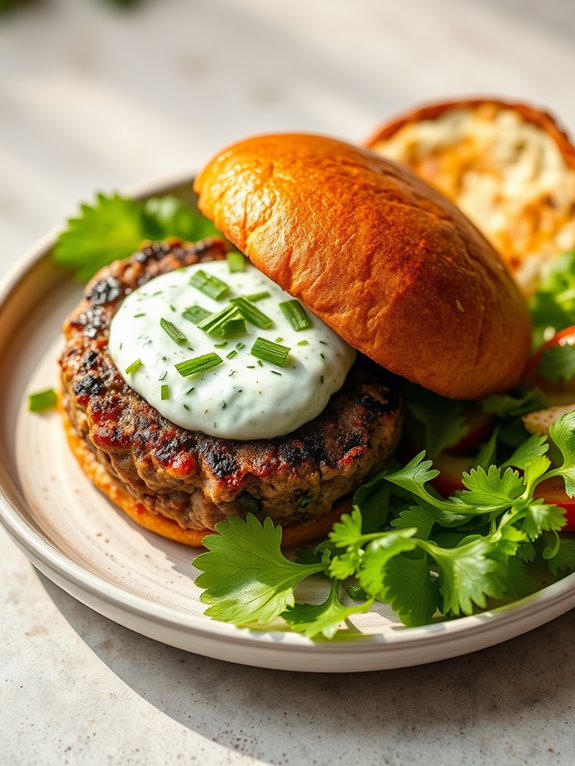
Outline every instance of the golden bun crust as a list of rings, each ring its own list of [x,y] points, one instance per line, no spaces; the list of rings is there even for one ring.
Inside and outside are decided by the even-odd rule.
[[[261,271],[303,303],[351,345],[391,371],[448,397],[470,399],[513,387],[521,378],[529,353],[530,325],[526,305],[504,263],[489,243],[452,203],[409,171],[373,153],[335,140],[314,135],[284,134],[251,138],[218,153],[196,179],[200,209]]]
[[[97,459],[86,443],[76,432],[63,406],[59,407],[68,443],[82,470],[94,485],[115,505],[128,515],[131,519],[144,528],[170,540],[193,547],[201,547],[205,536],[216,534],[213,530],[184,529],[172,520],[152,512],[130,494],[119,482],[114,480]],[[344,498],[336,503],[332,511],[316,519],[306,522],[294,522],[284,527],[282,535],[282,547],[287,548],[324,538],[343,514],[351,509],[351,500]]]
[[[475,98],[434,103],[413,109],[379,126],[367,140],[366,145],[385,156],[405,164],[452,199],[473,221],[503,256],[523,289],[529,295],[536,290],[539,280],[555,257],[575,248],[575,149],[561,126],[545,111],[523,103],[490,98]]]

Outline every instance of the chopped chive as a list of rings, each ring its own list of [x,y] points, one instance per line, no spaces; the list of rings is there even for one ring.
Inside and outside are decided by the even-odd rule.
[[[224,400],[224,402],[222,402],[221,407],[222,409],[226,409],[227,408],[227,404]]]
[[[195,387],[192,387],[186,391],[186,395],[190,394],[191,393],[195,390]]]
[[[220,300],[227,296],[230,292],[230,287],[226,283],[214,276],[209,274],[202,270],[198,270],[190,279],[189,284],[215,300]]]
[[[176,312],[176,308],[173,304],[169,304],[170,309],[174,312]]]
[[[235,357],[235,355],[236,357],[238,352],[235,350],[231,350],[226,356],[227,359],[231,359]]]
[[[211,314],[197,323],[198,328],[211,335],[221,335],[228,334],[232,328],[237,333],[242,332],[242,325],[245,332],[245,322],[239,315],[239,313],[235,306],[230,305],[218,312]],[[230,326],[230,322],[235,322],[235,324]]]
[[[167,371],[165,371],[159,376],[158,380],[161,381],[165,380],[165,379],[167,375]]]
[[[143,362],[139,359],[137,359],[131,363],[125,370],[125,374],[129,375],[135,372],[143,366]]]
[[[326,346],[329,344],[327,342],[323,340],[319,340],[319,343]]]
[[[184,406],[182,407],[188,411],[190,411],[191,408],[185,403],[181,406]]]
[[[161,318],[160,325],[173,341],[180,345],[188,343],[188,340],[184,334],[171,322],[165,318]]]
[[[297,343],[298,346],[304,346],[309,345],[309,341],[305,340],[302,340]]]
[[[204,372],[223,363],[222,357],[215,353],[210,353],[179,363],[175,365],[176,370],[184,377]]]
[[[170,397],[170,390],[168,385],[164,383],[161,387],[161,400],[168,400]]]
[[[261,291],[259,292],[246,295],[246,297],[249,301],[254,302],[270,297],[270,293],[267,291]]]
[[[227,253],[227,257],[226,255],[229,271],[232,273],[237,272],[241,272],[245,271],[245,259],[241,252],[234,251]]]
[[[218,336],[229,338],[246,333],[246,326],[244,318],[238,317],[240,318],[231,319],[225,322],[221,328],[217,333]]]
[[[231,302],[239,311],[246,320],[258,327],[262,329],[270,329],[274,324],[273,320],[263,313],[256,307],[245,297],[240,297],[238,298],[232,298]]]
[[[224,348],[228,345],[228,341],[222,341],[224,342],[215,343],[214,346],[216,348]]]
[[[134,315],[134,318],[140,318],[146,316],[145,312],[143,312]]]
[[[190,321],[195,324],[197,324],[202,320],[209,316],[211,312],[197,305],[187,307],[183,312],[182,315],[186,320]]]
[[[258,358],[257,363],[259,367],[263,367],[263,362],[259,359]]]
[[[324,376],[322,376],[324,375],[320,376],[320,383],[323,384],[324,382]]]
[[[255,365],[247,365],[247,369],[255,369]]]
[[[238,351],[243,349],[245,348],[245,344],[242,342],[238,342],[235,347]]]
[[[165,361],[163,362],[167,361],[167,355],[166,357],[165,355],[161,357],[162,361]]]
[[[290,323],[295,331],[302,331],[311,327],[311,322],[307,314],[301,304],[296,300],[287,301],[279,303],[279,307]]]
[[[253,346],[250,353],[260,359],[280,367],[284,367],[291,349],[288,347],[277,344],[264,338],[258,337]]]
[[[282,343],[284,341],[283,337],[277,337],[275,340],[276,343]]]
[[[270,370],[271,373],[276,375],[278,376],[282,376],[282,373],[275,370]]]
[[[33,412],[39,412],[56,407],[57,403],[57,395],[55,390],[51,388],[30,394],[28,400],[28,409]]]
[[[323,360],[325,360],[325,356],[321,351],[320,353],[320,358]]]

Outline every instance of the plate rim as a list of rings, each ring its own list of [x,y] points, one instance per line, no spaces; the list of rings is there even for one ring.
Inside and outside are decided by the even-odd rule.
[[[575,605],[575,572],[523,598],[477,614],[417,627],[398,626],[383,633],[362,635],[360,639],[317,642],[287,631],[242,628],[191,613],[187,614],[130,592],[81,566],[35,530],[5,492],[4,485],[0,482],[0,519],[9,536],[32,562],[52,579],[49,572],[54,572],[77,588],[121,611],[125,611],[142,620],[153,620],[155,624],[174,630],[184,629],[199,638],[212,639],[253,648],[271,646],[284,653],[307,651],[315,656],[348,653],[385,655],[409,647],[415,649],[420,645],[430,646],[438,642],[447,644],[458,641],[462,636],[495,631],[511,623],[542,613],[548,613],[571,596],[573,603],[562,611],[567,611]],[[5,304],[11,293],[41,261],[48,260],[56,239],[64,224],[60,224],[42,236],[19,257],[0,281],[0,322]],[[193,183],[194,174],[189,172],[128,188],[125,193],[137,199],[169,192],[187,183]],[[559,611],[519,632],[526,632],[557,616]],[[13,479],[7,471],[11,484]]]

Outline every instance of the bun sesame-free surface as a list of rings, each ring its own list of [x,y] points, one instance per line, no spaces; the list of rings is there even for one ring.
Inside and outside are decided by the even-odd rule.
[[[526,304],[499,254],[454,205],[407,169],[366,150],[332,139],[314,135],[284,134],[250,138],[219,153],[195,179],[200,209],[266,275],[298,299],[351,345],[393,372],[448,397],[470,399],[513,387],[521,378],[529,354],[530,324]]]

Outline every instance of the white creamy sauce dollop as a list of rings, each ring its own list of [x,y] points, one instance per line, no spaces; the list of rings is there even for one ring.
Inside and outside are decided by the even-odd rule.
[[[333,393],[340,389],[355,358],[355,351],[306,308],[312,327],[296,332],[279,307],[280,303],[293,299],[247,261],[244,271],[231,273],[227,260],[209,262],[187,267],[158,276],[126,297],[112,320],[109,341],[110,354],[124,380],[163,416],[181,427],[225,438],[245,440],[276,437],[287,434],[320,414]],[[209,335],[182,315],[189,306],[199,306],[210,312],[220,312],[232,298],[263,292],[269,292],[269,296],[253,304],[274,321],[273,327],[264,330],[246,321],[246,333],[223,340]],[[290,353],[283,368],[260,360],[250,353],[255,340],[259,337],[290,347]],[[219,278],[232,288],[230,294],[218,302],[190,285],[191,276],[199,270]],[[216,352],[224,362],[205,372],[184,377],[176,370],[175,364]],[[174,341],[161,325],[162,318],[176,326],[186,339],[186,343]]]

